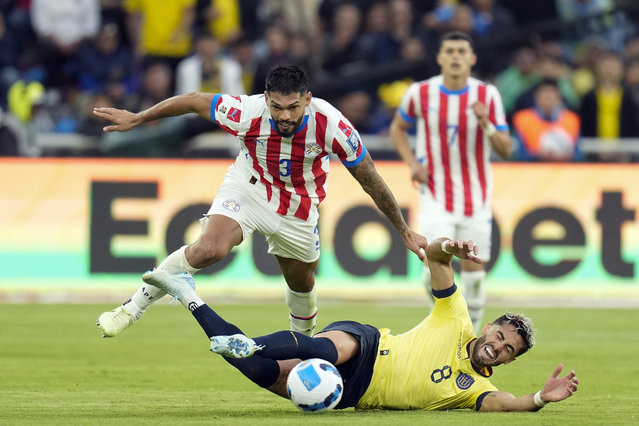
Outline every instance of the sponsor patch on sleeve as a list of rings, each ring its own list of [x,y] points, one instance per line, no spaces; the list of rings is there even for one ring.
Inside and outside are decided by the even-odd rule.
[[[353,152],[357,152],[358,149],[360,144],[360,141],[358,137],[356,132],[351,132],[347,139],[347,142],[353,151]]]
[[[241,114],[240,110],[234,107],[231,107],[227,114],[227,118],[232,121],[239,123]]]

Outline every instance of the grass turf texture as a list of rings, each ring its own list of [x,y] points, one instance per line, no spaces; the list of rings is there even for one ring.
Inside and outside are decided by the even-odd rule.
[[[380,424],[409,425],[426,422],[439,425],[478,424],[540,425],[571,424],[636,424],[639,420],[639,362],[639,330],[636,310],[550,309],[528,308],[519,310],[531,316],[538,329],[537,346],[513,364],[496,368],[493,381],[495,385],[518,396],[537,391],[560,361],[566,366],[562,375],[574,368],[580,380],[580,391],[569,400],[548,406],[538,413],[478,413],[468,410],[441,412],[370,411],[358,413],[352,409],[313,414],[302,413],[285,400],[255,386],[218,356],[208,351],[208,341],[196,322],[183,307],[155,306],[132,328],[114,339],[102,339],[94,322],[100,313],[113,307],[104,305],[0,305],[0,424],[178,424],[281,425]],[[423,309],[415,307],[344,305],[321,306],[320,327],[334,320],[351,319],[391,328],[394,333],[404,332],[423,319]],[[263,334],[287,327],[287,311],[283,303],[279,305],[225,305],[214,307],[224,318],[239,325],[249,335]],[[503,309],[489,308],[485,318],[495,318]]]

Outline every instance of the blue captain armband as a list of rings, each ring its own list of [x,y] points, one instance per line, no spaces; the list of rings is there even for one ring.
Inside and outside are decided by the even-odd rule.
[[[413,124],[416,122],[416,119],[417,118],[409,116],[401,107],[397,109],[397,110],[402,118],[407,122]]]
[[[210,107],[210,117],[212,121],[217,122],[215,115],[216,107],[218,102],[222,95],[220,94],[216,94],[213,98]]]
[[[354,160],[350,161],[342,161],[343,165],[350,168],[355,166],[362,162],[364,158],[366,155],[367,151],[366,147],[362,144],[362,151],[358,157]]]

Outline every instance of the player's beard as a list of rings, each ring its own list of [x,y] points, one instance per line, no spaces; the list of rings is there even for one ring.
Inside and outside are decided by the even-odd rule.
[[[491,367],[496,366],[501,364],[503,362],[497,360],[490,362],[486,363],[480,355],[480,351],[484,349],[486,338],[485,336],[480,336],[482,337],[478,338],[474,346],[473,351],[471,355],[471,362],[477,366],[482,367]]]
[[[291,138],[300,127],[304,116],[302,116],[297,122],[293,122],[288,120],[274,120],[276,132],[277,132],[279,136],[286,138]],[[284,131],[279,127],[283,123],[289,124],[288,129]]]

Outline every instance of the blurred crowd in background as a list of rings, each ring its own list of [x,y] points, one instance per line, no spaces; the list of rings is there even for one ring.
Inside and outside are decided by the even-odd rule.
[[[178,117],[148,124],[127,134],[101,134],[105,123],[91,114],[93,106],[109,106],[139,111],[173,95],[195,91],[236,94],[263,93],[265,75],[273,65],[298,64],[309,70],[313,95],[326,99],[340,109],[362,134],[384,136],[404,91],[411,82],[426,79],[440,72],[436,62],[439,38],[445,31],[458,30],[472,34],[478,59],[473,75],[497,85],[503,98],[511,129],[520,146],[522,138],[534,138],[535,120],[551,123],[555,131],[550,145],[558,152],[556,159],[567,160],[562,145],[570,145],[569,160],[630,162],[639,158],[631,151],[614,149],[593,153],[579,151],[580,138],[596,138],[616,149],[639,135],[639,2],[628,0],[131,0],[0,0],[0,155],[78,155],[78,152],[45,152],[38,144],[36,134],[81,135],[99,140],[95,150],[80,151],[90,156],[184,156],[184,141],[208,132],[221,132],[216,125],[198,117]],[[512,160],[546,160],[527,154],[525,149],[515,149]]]

